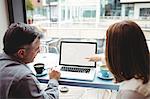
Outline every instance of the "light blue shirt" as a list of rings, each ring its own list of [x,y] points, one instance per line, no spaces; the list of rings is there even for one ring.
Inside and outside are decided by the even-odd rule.
[[[27,65],[19,63],[20,62],[15,61],[9,57],[9,56],[4,53],[0,54],[0,99],[11,99],[9,98],[18,99],[59,99],[59,95],[58,86],[59,85],[57,80],[53,79],[51,79],[49,80],[47,88],[44,90],[43,91],[40,87],[40,84],[36,77],[35,76],[32,72],[28,67]]]

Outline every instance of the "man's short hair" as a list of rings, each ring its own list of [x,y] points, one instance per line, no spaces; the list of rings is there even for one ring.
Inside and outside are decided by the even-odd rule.
[[[5,33],[3,40],[4,47],[3,49],[6,54],[12,54],[16,53],[19,49],[25,45],[27,45],[31,44],[38,36],[39,40],[42,36],[40,31],[37,31],[39,30],[35,27],[28,25],[24,23],[14,23],[10,25]]]

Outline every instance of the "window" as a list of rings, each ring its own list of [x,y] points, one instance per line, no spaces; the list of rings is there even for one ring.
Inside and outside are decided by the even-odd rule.
[[[140,8],[140,16],[142,16],[149,17],[150,15],[150,8]]]
[[[46,0],[46,4],[49,4],[51,2],[58,2],[58,0]]]
[[[136,3],[130,2],[123,3],[118,0],[66,0],[40,0],[41,5],[36,5],[36,3],[32,1],[34,1],[35,0],[30,0],[33,5],[34,5],[34,9],[30,10],[26,9],[27,17],[27,19],[29,15],[33,20],[32,24],[37,25],[44,30],[44,34],[46,38],[58,38],[70,40],[85,40],[89,41],[89,40],[93,41],[97,41],[99,44],[99,40],[104,39],[105,37],[106,30],[110,24],[111,24],[117,21],[122,20],[129,19],[135,21],[141,26],[143,30],[147,40],[149,40],[150,38],[150,22],[149,18],[150,14],[149,2],[140,3],[140,2]]]
[[[61,19],[62,21],[65,20],[65,11],[64,7],[62,7],[61,12]]]
[[[131,18],[134,14],[133,10],[134,12],[134,5],[132,4],[128,4],[127,6],[126,4],[125,12],[125,16],[131,16]]]
[[[95,18],[96,16],[96,11],[94,10],[85,10],[83,13],[83,17],[91,18]]]

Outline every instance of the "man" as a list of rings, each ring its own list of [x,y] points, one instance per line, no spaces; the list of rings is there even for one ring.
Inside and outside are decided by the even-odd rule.
[[[5,34],[3,40],[4,46],[3,51],[4,49],[4,53],[0,54],[0,99],[47,99],[58,99],[58,80],[60,77],[60,73],[57,71],[53,70],[49,75],[50,80],[49,80],[47,88],[45,91],[41,89],[40,89],[38,80],[37,80],[35,76],[26,64],[32,62],[37,54],[40,50],[39,48],[41,35],[40,36],[40,32],[35,28],[23,23],[12,23],[14,24],[10,25]]]

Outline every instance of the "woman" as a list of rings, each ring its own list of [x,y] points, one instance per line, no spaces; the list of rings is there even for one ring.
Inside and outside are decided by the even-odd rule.
[[[115,23],[108,28],[106,35],[106,41],[105,58],[101,56],[99,55],[95,55],[88,57],[89,61],[96,61],[94,62],[100,61],[104,61],[104,58],[106,62],[106,64],[109,69],[113,74],[115,78],[116,83],[120,83],[120,88],[119,92],[117,96],[117,99],[150,99],[150,86],[149,77],[150,73],[149,62],[149,52],[145,37],[141,29],[135,22],[131,21],[120,21],[122,22]]]
[[[141,29],[135,22],[131,21],[124,21],[113,24],[109,27],[106,34],[106,47],[105,52],[106,64],[109,69],[113,74],[115,78],[116,83],[121,83],[120,86],[120,90],[117,96],[118,99],[142,99],[150,97],[150,88],[149,77],[150,73],[149,62],[149,52],[145,37]]]

